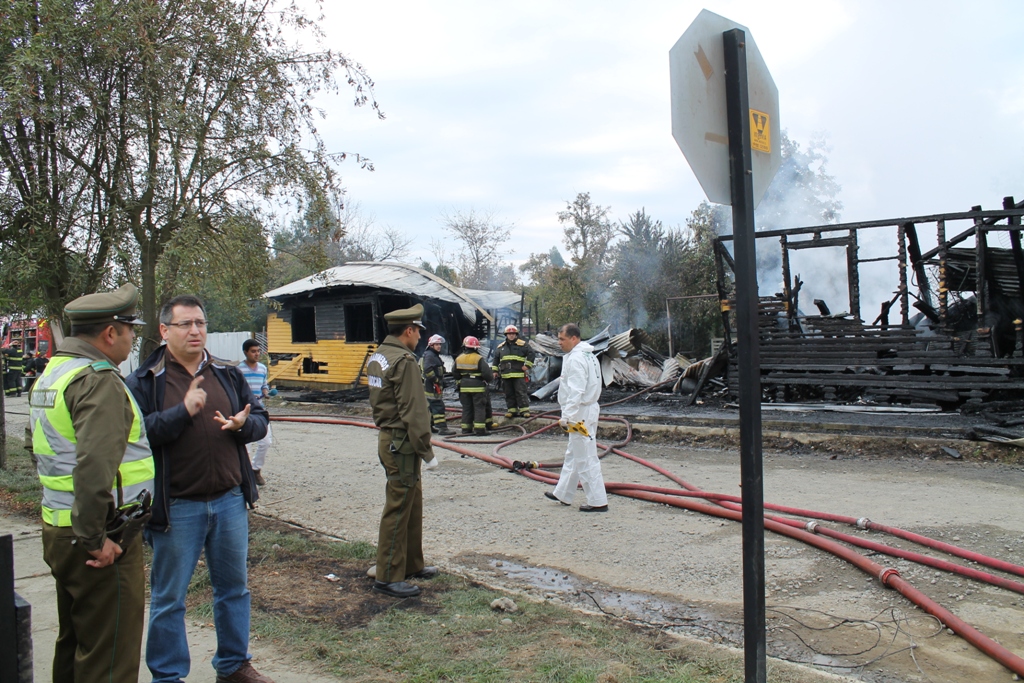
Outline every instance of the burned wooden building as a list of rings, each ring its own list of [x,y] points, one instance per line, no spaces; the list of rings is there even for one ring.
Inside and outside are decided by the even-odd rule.
[[[1024,398],[1024,251],[1021,244],[1021,220],[1024,204],[1007,197],[1001,210],[983,210],[980,206],[966,212],[757,232],[756,238],[760,285],[759,314],[761,384],[764,401],[871,401],[881,403],[923,403],[952,409],[966,402]],[[727,340],[735,339],[731,235],[716,240],[717,285]],[[832,281],[832,302],[806,293],[818,279]],[[731,358],[728,374],[734,392],[736,385],[736,344],[729,343]],[[766,295],[765,279],[778,276],[778,292]],[[812,299],[815,312],[808,314],[800,299]]]
[[[264,296],[278,303],[281,308],[267,316],[267,347],[272,360],[270,376],[278,385],[312,387],[328,390],[349,388],[366,383],[365,362],[388,333],[384,313],[422,303],[427,331],[421,338],[421,352],[429,335],[437,333],[447,338],[449,351],[456,351],[464,337],[471,334],[483,338],[491,336],[496,311],[520,306],[520,294],[504,291],[463,290],[419,268],[396,262],[351,262],[267,292]]]

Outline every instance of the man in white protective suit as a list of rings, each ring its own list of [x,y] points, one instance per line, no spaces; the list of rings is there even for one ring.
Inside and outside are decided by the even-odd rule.
[[[580,482],[586,497],[586,503],[578,508],[583,512],[608,512],[608,502],[597,451],[596,435],[600,410],[598,403],[602,387],[600,364],[594,355],[592,346],[580,338],[581,334],[578,325],[570,323],[561,327],[558,333],[559,346],[566,354],[562,360],[561,380],[558,391],[558,400],[561,407],[560,425],[569,433],[568,444],[559,480],[554,492],[545,492],[545,496],[564,505],[570,505]]]

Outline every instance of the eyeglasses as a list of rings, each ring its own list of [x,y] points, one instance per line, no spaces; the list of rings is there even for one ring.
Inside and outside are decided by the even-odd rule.
[[[182,330],[190,330],[194,324],[198,329],[202,330],[207,327],[208,322],[205,320],[195,319],[197,320],[187,320],[176,322],[166,323],[170,327],[176,327]]]

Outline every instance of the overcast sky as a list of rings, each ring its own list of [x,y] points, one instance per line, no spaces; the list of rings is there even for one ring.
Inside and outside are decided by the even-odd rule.
[[[515,226],[507,255],[517,263],[562,242],[556,213],[580,192],[587,192],[618,221],[640,208],[669,226],[680,225],[705,196],[671,135],[668,51],[703,7],[749,27],[779,90],[781,126],[804,147],[815,133],[825,133],[831,146],[828,168],[841,185],[842,220],[850,221],[965,210],[976,204],[997,209],[1006,194],[1024,198],[1024,1],[958,2],[785,1],[554,1],[541,2],[421,1],[355,2],[331,0],[324,9],[328,46],[363,64],[376,83],[376,96],[388,118],[380,122],[369,108],[354,109],[347,94],[321,102],[329,111],[320,128],[331,151],[357,152],[374,160],[372,174],[347,161],[341,167],[348,196],[381,225],[395,226],[415,239],[412,260],[430,259],[430,238],[442,236],[442,213],[475,209]]]

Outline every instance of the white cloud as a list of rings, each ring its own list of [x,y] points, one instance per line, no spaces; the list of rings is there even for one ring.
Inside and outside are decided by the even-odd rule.
[[[358,152],[372,158],[378,171],[370,174],[349,163],[342,167],[349,194],[383,222],[406,229],[425,250],[431,235],[440,235],[440,211],[454,208],[489,208],[521,228],[509,255],[517,260],[560,243],[561,233],[555,215],[577,192],[588,191],[619,220],[642,206],[667,225],[680,225],[704,196],[670,135],[668,50],[703,6],[694,2],[528,1],[509,5],[447,0],[438,2],[328,3],[323,24],[330,46],[361,62],[377,82],[377,96],[388,118],[381,123],[368,109],[353,110],[348,93],[320,100],[329,114],[320,127],[332,150]],[[796,0],[784,2],[720,0],[705,6],[750,28],[779,88],[782,125],[801,144],[824,129],[832,145],[828,167],[842,186],[843,218],[853,220],[960,210],[975,204],[994,206],[1007,194],[1024,195],[1024,171],[1019,164],[1024,116],[1024,56],[1017,34],[1024,17],[1024,4],[1010,0],[967,3],[910,1]]]

